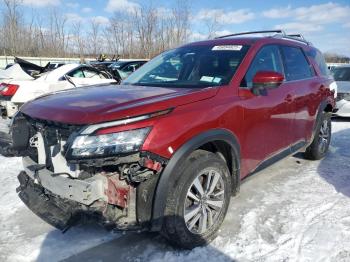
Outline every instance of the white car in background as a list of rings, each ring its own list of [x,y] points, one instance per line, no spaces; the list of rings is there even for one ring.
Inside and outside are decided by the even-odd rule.
[[[332,69],[333,76],[335,81],[336,81],[337,87],[337,93],[336,102],[337,100],[336,106],[338,110],[335,113],[336,116],[346,117],[350,117],[350,64],[346,65],[338,66]]]
[[[44,73],[38,78],[34,80],[19,80],[7,81],[5,82],[0,80],[0,111],[2,118],[12,118],[14,114],[18,111],[19,107],[25,103],[40,96],[45,94],[82,86],[111,83],[116,84],[116,80],[113,79],[112,76],[106,73],[87,65],[73,64],[65,64],[54,70]]]
[[[15,80],[34,80],[34,78],[28,74],[23,70],[19,64],[15,64],[5,70],[0,70],[0,83],[8,83]]]

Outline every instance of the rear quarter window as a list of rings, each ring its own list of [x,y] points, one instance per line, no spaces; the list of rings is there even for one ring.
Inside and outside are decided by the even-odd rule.
[[[312,67],[309,63],[306,57],[301,48],[297,47],[285,46],[281,46],[281,48],[283,56],[285,71],[286,80],[288,81],[292,81],[305,79],[313,77],[315,75]]]
[[[326,64],[326,63],[325,59],[323,55],[320,51],[314,49],[310,51],[306,54],[314,60],[322,76],[327,76],[331,75],[331,74]]]

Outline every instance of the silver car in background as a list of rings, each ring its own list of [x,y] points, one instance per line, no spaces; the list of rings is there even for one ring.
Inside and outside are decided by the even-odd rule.
[[[336,99],[337,103],[336,105],[338,110],[335,114],[337,116],[346,117],[350,117],[350,64],[348,65],[344,65],[335,67],[331,70],[333,74],[334,80],[336,81],[337,87],[337,95]]]

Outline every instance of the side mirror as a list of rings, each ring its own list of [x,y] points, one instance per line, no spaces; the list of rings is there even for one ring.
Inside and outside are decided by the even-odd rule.
[[[261,95],[266,96],[267,94],[267,89],[276,88],[281,85],[284,80],[284,76],[281,74],[277,72],[271,71],[258,71],[253,78],[253,83],[252,92],[256,95]]]

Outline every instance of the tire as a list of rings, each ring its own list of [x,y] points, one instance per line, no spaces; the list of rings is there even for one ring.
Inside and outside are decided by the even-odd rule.
[[[174,245],[182,248],[191,249],[195,247],[205,245],[214,239],[225,217],[231,196],[232,188],[231,176],[228,168],[226,164],[220,157],[213,153],[202,150],[196,150],[185,160],[183,165],[179,166],[175,173],[179,174],[175,180],[171,185],[167,198],[164,221],[161,233],[164,236]],[[198,183],[202,185],[203,192],[201,195],[197,189],[200,187]],[[207,182],[209,185],[209,191],[207,188]]]
[[[314,160],[318,160],[323,158],[326,154],[328,150],[331,139],[331,114],[327,112],[323,112],[318,123],[312,143],[308,146],[305,152],[305,156],[307,159]]]

